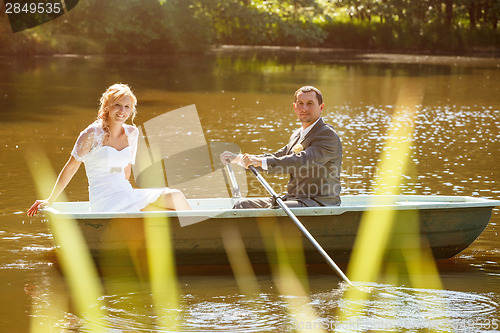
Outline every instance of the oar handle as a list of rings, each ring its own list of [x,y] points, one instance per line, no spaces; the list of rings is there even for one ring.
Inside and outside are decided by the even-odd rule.
[[[276,193],[273,189],[254,167],[255,166],[249,166],[249,168],[265,188],[273,197],[279,205],[292,220],[300,230],[318,251],[332,268],[337,272],[339,276],[351,286],[353,286],[352,283],[326,252],[305,227],[298,219],[295,215],[290,209]]]
[[[231,184],[232,188],[232,198],[238,199],[241,198],[241,192],[234,173],[230,163],[229,163],[225,165],[226,167]]]

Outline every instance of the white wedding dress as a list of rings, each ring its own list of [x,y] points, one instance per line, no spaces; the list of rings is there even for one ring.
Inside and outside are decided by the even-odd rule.
[[[172,191],[168,188],[134,189],[125,177],[125,168],[130,164],[134,164],[137,148],[138,130],[135,126],[123,125],[129,145],[120,151],[112,147],[103,145],[105,132],[100,122],[96,121],[81,132],[71,154],[76,160],[84,163],[89,185],[90,212],[138,212],[158,199],[162,193]]]

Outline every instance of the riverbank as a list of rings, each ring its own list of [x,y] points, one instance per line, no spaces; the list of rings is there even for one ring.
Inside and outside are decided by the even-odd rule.
[[[350,48],[309,47],[293,46],[242,45],[221,45],[213,47],[206,52],[211,53],[246,53],[250,52],[275,53],[293,53],[316,54],[329,54],[343,56],[363,55],[368,58],[384,58],[389,59],[395,56],[405,57],[410,61],[421,62],[436,61],[437,58],[441,59],[451,57],[455,59],[479,57],[482,58],[500,58],[500,48],[478,48],[458,54],[451,52],[447,52],[427,50],[423,50],[410,52],[389,50],[358,49]]]
[[[320,55],[331,56],[333,59],[338,58],[356,58],[363,57],[364,61],[391,62],[422,63],[448,63],[449,60],[453,60],[453,62],[468,61],[473,58],[483,58],[500,59],[500,48],[493,48],[473,49],[466,52],[455,53],[449,52],[427,50],[411,51],[381,50],[346,48],[314,47],[292,46],[249,45],[214,45],[203,52],[191,53],[183,53],[195,56],[198,55],[207,55],[228,54],[241,55],[258,53],[264,55],[268,54],[299,55]],[[0,57],[64,57],[121,56],[125,55],[121,53],[91,52],[49,52],[45,50],[42,52],[0,52]],[[178,54],[160,53],[129,53],[125,56],[134,57],[143,57],[170,56]]]

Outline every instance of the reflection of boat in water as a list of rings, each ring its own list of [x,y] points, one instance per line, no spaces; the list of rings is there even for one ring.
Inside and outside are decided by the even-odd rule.
[[[89,213],[88,202],[59,202],[44,210],[50,220],[63,219],[72,219],[76,220],[93,255],[98,255],[103,251],[129,251],[131,242],[136,250],[145,250],[144,219],[151,219],[154,223],[165,224],[169,220],[177,264],[181,265],[216,264],[227,264],[227,257],[221,236],[222,231],[231,227],[238,227],[246,250],[252,263],[264,263],[268,261],[265,245],[266,240],[261,232],[261,226],[276,222],[284,235],[301,235],[288,216],[280,209],[263,209],[235,210],[231,209],[234,199],[189,199],[193,211],[179,211],[128,213]],[[466,248],[478,237],[488,224],[494,207],[500,205],[500,202],[481,198],[453,196],[422,196],[410,195],[386,197],[393,203],[388,205],[372,205],[372,195],[342,196],[342,205],[335,207],[320,207],[296,208],[292,210],[304,225],[334,260],[344,262],[349,258],[363,213],[370,210],[392,210],[395,214],[395,221],[388,247],[390,251],[398,248],[411,246],[403,240],[414,233],[411,220],[418,222],[421,240],[430,247],[436,259],[451,258]],[[325,262],[309,242],[303,242],[306,259],[308,263]]]

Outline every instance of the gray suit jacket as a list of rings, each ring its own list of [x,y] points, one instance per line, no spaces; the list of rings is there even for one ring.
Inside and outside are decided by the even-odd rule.
[[[290,173],[290,179],[287,186],[287,199],[297,199],[303,202],[307,205],[314,205],[313,201],[325,206],[335,205],[339,205],[341,201],[339,196],[341,189],[340,177],[342,158],[342,149],[340,139],[332,125],[324,123],[322,117],[302,140],[298,142],[300,135],[300,128],[295,131],[291,136],[288,144],[273,154],[261,155],[267,158],[268,168],[268,173]],[[298,143],[303,146],[304,150],[297,154],[293,152],[293,147]]]

